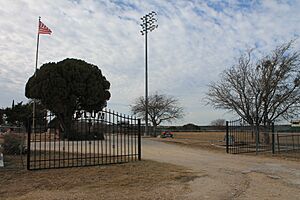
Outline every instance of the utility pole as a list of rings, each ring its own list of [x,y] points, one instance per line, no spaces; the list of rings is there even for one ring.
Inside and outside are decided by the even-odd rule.
[[[157,15],[156,12],[153,11],[145,15],[141,18],[142,22],[141,24],[142,30],[140,31],[142,35],[145,35],[145,131],[144,135],[149,135],[148,130],[148,70],[147,45],[147,35],[149,31],[151,32],[159,26],[156,24],[157,20],[155,17]]]

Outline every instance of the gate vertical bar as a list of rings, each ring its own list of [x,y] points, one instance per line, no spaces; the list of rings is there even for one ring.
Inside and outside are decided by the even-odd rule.
[[[114,123],[113,126],[109,126],[108,128],[109,140],[109,148],[108,146],[109,150],[109,164],[113,163],[112,162],[112,139],[111,135],[112,137],[111,132],[112,128],[114,128]],[[113,114],[109,108],[109,112],[108,121],[111,123],[112,122],[111,117],[112,113]]]
[[[133,128],[133,119],[131,115],[131,119],[129,120],[131,120],[130,124],[131,124],[130,132],[131,138],[131,160],[132,162],[134,157],[133,146],[133,137],[134,133]]]
[[[117,125],[117,129],[120,134],[120,159],[121,161],[119,162],[123,162],[123,142],[122,140],[123,136],[123,132],[120,125],[118,124]],[[119,122],[121,119],[121,114],[117,113],[117,122]]]
[[[42,133],[41,128],[42,128],[40,124],[38,129],[39,131],[39,138],[40,142],[38,143],[40,143],[39,148],[39,168],[43,168],[41,166],[43,165],[41,164],[45,162],[43,162],[42,149]],[[39,120],[40,122],[40,119]]]
[[[123,142],[124,146],[124,158],[125,162],[127,162],[126,158],[127,160],[127,153],[126,144],[127,146],[126,139],[126,124],[122,125],[123,124],[121,123],[122,131],[124,135],[123,140],[124,138]],[[121,122],[122,122],[122,118],[125,122],[126,118],[125,114],[124,113],[122,116],[121,114]]]
[[[292,138],[293,150],[295,150],[294,145],[294,134],[292,134]]]
[[[79,164],[79,144],[81,143],[80,140],[80,133],[79,124],[81,116],[81,114],[76,121],[76,130],[75,134],[77,135],[76,144],[76,165],[78,168]]]
[[[280,153],[280,146],[279,135],[277,131],[277,145],[278,153]]]
[[[28,131],[27,146],[27,170],[30,170],[30,157],[31,147],[30,149],[31,143],[30,144],[31,140],[31,123],[29,119],[28,122]]]
[[[52,149],[51,144],[52,140],[51,133],[51,128],[50,130],[49,126],[47,122],[47,119],[50,119],[51,122],[51,115],[50,117],[46,111],[46,117],[47,129],[47,133],[49,129],[49,138],[50,136],[49,143],[49,168],[51,168],[51,147]]]
[[[137,128],[139,128],[135,126],[137,126],[137,122],[138,120],[136,118],[135,116],[134,121],[134,148],[135,158],[134,156],[136,162],[137,156],[137,130],[138,132]]]
[[[53,155],[54,158],[53,163],[53,168],[55,168],[57,159],[56,152],[56,137],[57,131],[55,126],[54,133],[54,139],[53,150],[54,148]],[[59,136],[59,131],[58,133],[58,138]],[[50,119],[51,121],[51,116]]]
[[[103,137],[104,138],[100,141],[101,149],[101,164],[103,164],[103,158],[104,154],[103,147],[103,140],[105,140],[105,133],[104,129],[105,125],[103,124],[107,123],[103,120],[105,120],[104,117],[105,110],[103,110],[101,111],[100,120],[101,124],[100,125],[100,129],[102,133]]]
[[[121,134],[119,130],[118,126],[115,126],[116,134],[116,142],[117,152],[117,156],[116,158],[118,163],[119,163],[121,159],[120,158],[120,154],[119,151],[120,153],[120,148],[119,144],[120,146],[119,142],[120,138],[119,138]],[[118,113],[114,113],[115,122],[114,120],[113,123],[114,125],[117,121],[118,123]]]
[[[256,124],[255,130],[256,134],[256,156],[258,154],[259,142],[259,125]]]
[[[127,123],[126,125],[127,129],[126,131],[127,133],[127,138],[128,142],[127,140],[128,147],[128,151],[127,153],[128,157],[127,155],[128,159],[128,163],[130,160],[130,140],[129,135],[130,131],[128,130],[130,130],[129,123],[129,117],[128,114],[126,120],[127,120],[126,124]]]
[[[141,161],[141,121],[142,120],[138,119],[138,160]]]
[[[113,163],[117,162],[116,161],[116,157],[115,152],[116,154],[115,149],[115,111],[113,111],[112,114],[112,121],[111,119],[113,126],[111,132],[112,137],[112,141],[109,141],[112,143],[111,148],[112,148],[112,152],[113,156],[112,155],[113,159]]]
[[[230,122],[226,121],[226,153],[229,153],[229,141],[228,143],[229,135],[229,123]]]
[[[272,126],[272,154],[275,154],[275,141],[274,128],[274,121],[271,126]]]

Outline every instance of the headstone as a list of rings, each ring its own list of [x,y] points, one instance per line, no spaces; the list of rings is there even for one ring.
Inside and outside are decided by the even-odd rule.
[[[3,153],[0,153],[0,167],[4,167],[4,164]]]
[[[235,140],[234,136],[230,135],[228,135],[228,145],[234,145],[235,141]],[[225,134],[224,140],[226,143],[227,138]]]

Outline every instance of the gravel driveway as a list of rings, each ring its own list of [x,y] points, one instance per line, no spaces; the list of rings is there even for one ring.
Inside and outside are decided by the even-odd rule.
[[[198,178],[189,182],[192,192],[187,195],[186,199],[239,199],[247,200],[258,199],[279,199],[300,200],[300,161],[287,161],[282,159],[272,158],[268,158],[260,156],[234,155],[209,151],[200,149],[196,149],[174,144],[169,144],[149,138],[144,138],[142,145],[142,158],[147,159],[174,164],[186,167],[190,169],[198,174]]]

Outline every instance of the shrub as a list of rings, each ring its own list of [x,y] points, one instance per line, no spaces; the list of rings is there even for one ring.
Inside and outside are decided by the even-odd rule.
[[[4,136],[3,153],[8,154],[20,154],[22,151],[24,154],[25,150],[23,143],[24,144],[23,140],[22,135],[13,133],[8,133],[10,134],[5,134]]]
[[[103,132],[95,131],[91,131],[90,133],[77,131],[77,132],[75,131],[71,133],[72,134],[66,135],[66,137],[67,139],[72,141],[89,140],[103,140],[105,139],[104,136]]]

